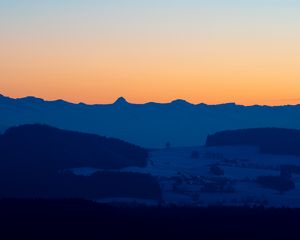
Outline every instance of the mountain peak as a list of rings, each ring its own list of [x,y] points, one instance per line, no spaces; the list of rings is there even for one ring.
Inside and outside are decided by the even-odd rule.
[[[17,99],[18,100],[23,101],[21,102],[34,103],[41,103],[45,101],[43,99],[31,96],[27,96],[29,97],[25,97]]]
[[[185,106],[186,105],[190,105],[192,104],[188,102],[185,100],[181,99],[177,99],[173,101],[172,100],[171,104],[176,105],[180,105]]]
[[[128,104],[127,100],[123,97],[119,97],[115,102],[114,104]]]

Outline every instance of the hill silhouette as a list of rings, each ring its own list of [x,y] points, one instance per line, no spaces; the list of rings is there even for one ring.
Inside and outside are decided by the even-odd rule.
[[[134,104],[129,103],[122,97],[113,104],[107,104],[89,105],[81,103],[77,104],[70,103],[62,100],[52,101],[46,101],[42,99],[32,97],[16,99],[3,96],[0,99],[0,108],[1,124],[8,127],[17,125],[38,123],[45,124],[65,129],[108,136],[124,140],[144,147],[151,148],[164,147],[166,142],[170,142],[172,146],[192,146],[205,144],[207,135],[220,131],[253,128],[278,127],[300,129],[300,105],[271,107],[267,106],[243,106],[232,103],[216,105],[196,104],[192,104],[182,100],[177,100],[170,103],[158,103]]]
[[[72,173],[69,169],[73,168],[88,167],[107,169],[117,169],[129,166],[137,166],[142,167],[146,165],[148,155],[147,151],[139,147],[120,140],[107,138],[94,135],[62,130],[44,125],[34,124],[36,125],[25,125],[8,129],[4,134],[0,135],[0,197],[35,198],[78,198],[97,199],[105,197],[123,197],[153,199],[160,200],[160,189],[159,185],[154,178],[147,174],[99,171],[90,176],[78,176]]]
[[[79,167],[89,167],[107,169],[115,169],[130,166],[135,166],[142,167],[146,165],[148,155],[147,151],[139,147],[117,139],[103,137],[96,135],[63,130],[44,125],[36,124],[31,125],[24,125],[17,127],[13,127],[7,130],[0,138],[1,143],[0,148],[1,164],[7,163],[13,166],[22,166],[22,168],[31,168],[39,166],[44,168],[53,169],[63,169]]]
[[[228,131],[224,131],[216,133],[207,137],[206,146],[239,145],[248,145],[259,146],[261,153],[296,155],[300,155],[300,131],[298,130],[278,128],[257,128],[253,129],[245,129]]]
[[[216,207],[200,208],[171,206],[167,207],[154,207],[136,206],[132,207],[114,206],[76,199],[54,200],[45,200],[37,199],[33,200],[19,199],[0,199],[0,212],[1,236],[5,239],[125,239],[181,239],[201,239],[238,240],[295,239],[299,234],[299,227],[298,220],[300,216],[300,209],[280,209],[257,207],[253,208],[245,207]]]

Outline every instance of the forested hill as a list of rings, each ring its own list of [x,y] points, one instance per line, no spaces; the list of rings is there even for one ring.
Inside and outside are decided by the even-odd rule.
[[[216,133],[207,137],[206,145],[209,146],[239,145],[247,145],[258,146],[263,153],[279,154],[296,155],[300,155],[300,131],[298,130],[278,128],[257,128],[253,129],[245,129],[229,131],[224,131]]]
[[[98,199],[102,198],[117,197],[151,199],[160,200],[160,186],[152,176],[144,174],[134,173],[124,173],[110,170],[114,169],[118,169],[129,166],[137,166],[142,167],[146,165],[148,156],[148,152],[144,149],[117,139],[102,137],[95,135],[62,130],[44,125],[25,125],[8,129],[3,135],[0,135],[0,197],[33,198],[77,198]],[[100,170],[89,176],[78,176],[72,173],[71,168],[80,168],[87,167],[97,168]]]
[[[8,129],[1,137],[0,151],[1,165],[5,165],[18,166],[24,168],[36,168],[40,166],[45,169],[61,169],[85,167],[90,167],[106,169],[115,169],[130,166],[137,166],[142,167],[147,164],[148,153],[145,149],[117,139],[103,137],[96,135],[63,130],[44,125],[36,124],[32,125],[24,125]]]

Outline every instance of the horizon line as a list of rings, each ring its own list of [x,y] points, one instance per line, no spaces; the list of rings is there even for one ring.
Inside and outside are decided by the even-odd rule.
[[[260,106],[261,107],[276,107],[295,106],[299,106],[300,104],[300,100],[299,98],[299,103],[295,104],[281,104],[277,105],[255,104],[248,104],[250,105],[241,104],[234,102],[222,102],[214,104],[210,104],[203,102],[196,103],[192,103],[184,99],[179,98],[165,102],[157,102],[153,101],[137,103],[135,102],[129,102],[125,97],[121,96],[117,98],[114,102],[110,103],[87,103],[83,101],[78,101],[80,102],[66,100],[62,98],[54,99],[49,99],[30,95],[26,95],[21,97],[11,97],[7,95],[3,94],[0,93],[0,97],[2,97],[15,100],[29,99],[30,98],[43,101],[46,102],[51,102],[62,101],[66,103],[77,105],[82,104],[89,106],[106,105],[112,105],[120,103],[126,103],[130,105],[136,105],[157,104],[170,104],[178,102],[183,103],[190,105],[196,106],[203,105],[210,106],[231,105],[241,106],[248,107]]]

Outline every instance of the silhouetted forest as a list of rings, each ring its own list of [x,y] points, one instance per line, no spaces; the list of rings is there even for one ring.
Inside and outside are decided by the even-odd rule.
[[[234,145],[248,145],[259,146],[261,153],[279,154],[296,155],[300,155],[300,131],[298,130],[275,128],[257,128],[253,129],[248,129],[228,131],[219,132],[214,134],[207,137],[206,146],[211,146]]]
[[[118,206],[99,204],[90,201],[78,200],[24,200],[2,199],[0,203],[0,219],[1,237],[6,240],[13,239],[140,239],[180,239],[229,240],[292,239],[297,239],[300,233],[299,225],[300,209],[265,209],[261,207],[253,208],[242,207],[234,208],[208,207],[208,208],[171,207]]]
[[[97,172],[90,176],[79,176],[75,175],[67,169],[83,167],[107,168],[119,168],[127,166],[144,166],[147,161],[147,151],[141,148],[119,140],[106,138],[93,135],[67,131],[41,125],[26,125],[18,127],[11,128],[2,135],[0,141],[0,197],[39,198],[82,198],[95,199],[103,197],[128,197],[160,200],[161,196],[160,186],[152,176],[144,174],[134,173],[108,172]]]
[[[143,168],[147,163],[148,152],[144,149],[139,147],[117,139],[103,137],[96,135],[62,130],[49,126],[36,124],[34,125],[24,125],[8,129],[0,138],[0,150],[1,164],[5,164],[13,166],[18,166],[24,168],[31,168],[38,167],[48,169],[60,169],[86,167],[90,167],[106,169],[121,168],[129,166],[138,166]]]

